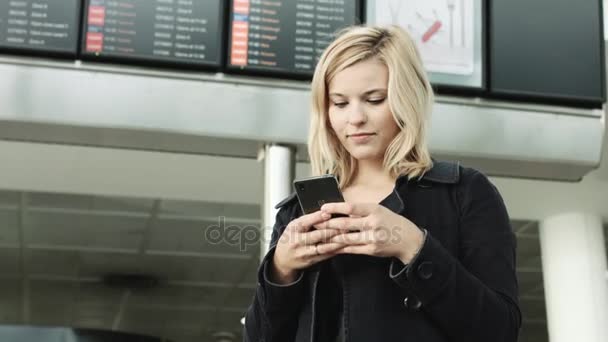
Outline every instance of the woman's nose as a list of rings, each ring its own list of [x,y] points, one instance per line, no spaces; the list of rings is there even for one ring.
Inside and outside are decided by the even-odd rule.
[[[351,109],[348,114],[348,122],[353,125],[359,125],[363,124],[368,121],[367,120],[367,116],[361,105],[356,104],[351,105]]]

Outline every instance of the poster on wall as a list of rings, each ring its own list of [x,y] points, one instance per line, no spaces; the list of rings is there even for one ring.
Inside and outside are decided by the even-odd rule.
[[[407,29],[416,42],[428,71],[461,75],[471,75],[474,70],[474,5],[472,0],[375,0],[375,18],[373,18],[377,24],[395,24]]]

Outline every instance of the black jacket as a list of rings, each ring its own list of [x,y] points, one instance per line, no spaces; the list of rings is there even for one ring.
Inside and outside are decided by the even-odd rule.
[[[255,296],[246,316],[244,342],[307,342],[332,341],[335,330],[336,305],[343,306],[343,324],[347,342],[377,341],[457,342],[516,342],[521,322],[521,315],[518,305],[518,289],[515,267],[516,242],[502,198],[496,189],[483,174],[475,170],[444,162],[435,162],[434,166],[420,179],[409,180],[404,176],[398,178],[393,193],[380,204],[407,218],[427,232],[422,249],[409,265],[404,265],[396,258],[384,258],[362,255],[340,255],[312,266],[304,271],[294,283],[282,286],[269,281],[267,265],[272,258],[278,238],[290,221],[302,215],[294,194],[277,205],[278,212],[268,252],[260,266]],[[341,283],[340,300],[336,301],[334,287]],[[336,272],[335,264],[341,264],[340,269]],[[339,282],[330,282],[333,276]]]

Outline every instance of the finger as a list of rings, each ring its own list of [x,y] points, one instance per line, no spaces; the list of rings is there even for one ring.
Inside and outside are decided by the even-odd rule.
[[[301,255],[303,255],[306,259],[315,258],[318,256],[327,254],[327,252],[324,253],[318,248],[325,244],[320,243],[318,244],[313,244],[305,245],[301,247],[304,250]],[[337,249],[341,244],[343,247],[343,244],[336,243],[332,243],[332,245],[328,247],[329,246],[321,247],[328,251],[330,251],[334,249]]]
[[[337,229],[323,229],[321,230],[314,230],[307,232],[299,234],[299,238],[301,239],[303,244],[316,244],[321,242],[325,242],[334,236],[343,232]]]
[[[320,255],[324,255],[329,254],[333,255],[334,253],[345,246],[344,244],[332,242],[328,242],[324,243],[320,243],[317,245],[317,249]]]
[[[302,247],[305,249],[305,253],[304,253],[308,259],[313,258],[319,255],[321,253],[318,253],[318,248],[316,244],[310,244]]]
[[[351,232],[353,233],[340,234],[333,237],[329,240],[331,242],[349,245],[356,245],[372,243],[372,239],[369,235],[362,232]]]
[[[364,217],[341,217],[337,218],[333,218],[321,223],[315,225],[315,228],[320,229],[335,229],[343,231],[362,231],[372,229],[371,225],[367,224],[367,219]]]
[[[370,255],[374,255],[373,251],[373,247],[370,245],[348,245],[336,251],[335,254],[359,254]]]
[[[350,245],[346,245],[338,243],[336,244],[340,246],[341,247],[337,248],[330,253],[333,255],[344,254],[343,249]],[[333,245],[333,242],[329,242],[332,243]]]
[[[304,232],[309,231],[312,226],[323,222],[330,218],[330,216],[326,214],[321,211],[317,211],[309,214],[303,215],[289,223],[288,228],[293,231],[300,232]]]
[[[326,243],[324,244],[319,244],[318,246],[319,254],[312,257],[309,261],[311,265],[330,258],[338,254],[338,251],[345,247],[344,245],[335,243]]]
[[[370,203],[358,203],[336,202],[326,203],[321,207],[321,211],[330,214],[336,214],[353,215],[361,217],[366,216],[373,212],[377,208],[378,204]]]

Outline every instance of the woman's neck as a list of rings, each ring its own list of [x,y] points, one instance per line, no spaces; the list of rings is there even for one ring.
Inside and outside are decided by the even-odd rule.
[[[382,160],[377,161],[367,160],[363,160],[361,161],[357,161],[356,172],[350,186],[366,185],[369,186],[377,186],[388,183],[394,183],[395,178],[391,176],[389,172],[384,168]]]

